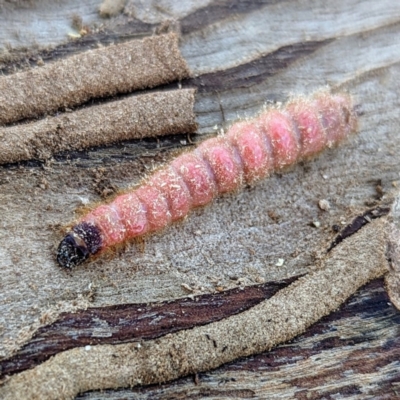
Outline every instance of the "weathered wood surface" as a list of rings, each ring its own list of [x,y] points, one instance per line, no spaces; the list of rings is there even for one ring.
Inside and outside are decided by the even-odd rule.
[[[268,101],[285,101],[291,93],[308,93],[326,84],[346,90],[355,96],[363,111],[359,134],[337,149],[333,149],[283,175],[275,175],[256,186],[218,200],[211,206],[197,211],[182,223],[146,240],[144,249],[134,245],[110,257],[103,257],[70,273],[60,270],[54,262],[54,251],[62,235],[60,227],[74,219],[74,210],[82,204],[98,201],[102,193],[130,186],[173,154],[172,150],[190,144],[185,136],[119,144],[110,147],[66,154],[45,163],[36,161],[0,167],[0,252],[2,271],[0,302],[0,355],[18,360],[27,350],[34,355],[36,342],[39,363],[44,338],[63,324],[41,328],[40,335],[19,352],[38,328],[57,320],[59,313],[124,304],[169,301],[188,296],[184,284],[196,295],[264,282],[277,281],[307,272],[314,264],[315,253],[326,249],[336,234],[332,228],[361,214],[393,189],[400,177],[398,124],[400,55],[397,48],[400,37],[400,6],[392,1],[340,1],[330,4],[310,1],[228,2],[217,0],[175,11],[179,17],[182,34],[181,50],[196,77],[181,84],[198,88],[196,107],[200,133],[214,133],[241,117],[253,115]],[[252,397],[307,398],[307,390],[316,398],[338,395],[344,398],[394,398],[398,387],[398,313],[387,302],[381,280],[365,288],[335,314],[315,326],[297,341],[260,356],[238,362],[201,376],[197,387],[190,378],[154,388],[86,394],[86,398],[121,398]],[[141,9],[141,3],[129,2],[126,13],[104,23],[107,30],[93,32],[76,41],[40,53],[40,57],[4,62],[3,73],[36,64],[39,59],[49,62],[90,47],[151,33],[160,23],[174,16],[153,5]],[[92,314],[82,311],[65,315],[65,323],[77,326]],[[317,202],[326,198],[332,206],[328,212],[319,209]],[[278,266],[278,259],[285,259],[284,265]],[[319,229],[311,224],[320,221]]]
[[[180,379],[172,383],[132,389],[123,389],[116,391],[88,392],[76,398],[83,399],[124,399],[128,398],[153,399],[200,399],[204,398],[221,399],[241,398],[296,399],[302,400],[327,398],[352,399],[394,399],[400,396],[398,362],[399,354],[399,314],[390,303],[380,280],[376,280],[367,286],[353,297],[338,311],[323,319],[304,334],[293,341],[268,352],[231,363],[214,371]]]
[[[34,339],[25,346],[13,357],[4,361],[1,365],[3,374],[9,375],[35,366],[61,351],[80,346],[109,343],[114,344],[138,340],[152,339],[166,334],[219,320],[228,315],[233,315],[243,311],[268,298],[295,279],[231,290],[220,293],[201,295],[194,298],[183,298],[171,302],[150,304],[126,304],[106,307],[92,308],[74,313],[63,314],[58,321],[49,326],[41,328],[36,334]]]

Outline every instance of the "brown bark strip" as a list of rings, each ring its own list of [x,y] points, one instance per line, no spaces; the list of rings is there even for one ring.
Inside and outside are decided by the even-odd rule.
[[[41,328],[31,341],[10,359],[0,362],[0,379],[6,375],[10,375],[36,366],[59,352],[80,346],[100,344],[115,344],[138,340],[152,339],[184,329],[188,329],[216,321],[246,310],[271,296],[297,279],[296,277],[277,282],[271,282],[261,285],[235,289],[220,293],[197,296],[193,299],[187,298],[159,304],[127,304],[108,307],[92,308],[74,313],[63,314],[58,321],[48,326]]]
[[[85,108],[72,113],[66,113],[27,124],[0,128],[0,164],[15,162],[37,158],[42,159],[47,158],[57,153],[70,150],[76,150],[118,142],[124,140],[167,135],[181,133],[192,133],[197,129],[194,112],[195,89],[183,89],[170,91],[156,92],[135,96],[130,96],[123,99]]]
[[[126,93],[134,90],[152,87],[189,77],[190,71],[178,48],[178,36],[174,33],[156,36],[89,51],[37,68],[0,78],[0,124],[5,124],[25,118],[37,117],[41,115],[81,104],[93,98],[109,96],[119,93]]]
[[[84,391],[163,382],[186,375],[215,368],[236,358],[247,356],[265,351],[304,332],[308,327],[337,308],[359,288],[371,280],[381,276],[388,271],[386,256],[386,233],[387,223],[383,220],[375,220],[363,228],[357,235],[353,235],[327,255],[319,269],[301,278],[269,299],[248,310],[217,322],[167,335],[158,339],[136,343],[113,345],[101,345],[88,348],[77,348],[63,352],[35,368],[13,376],[0,388],[0,395],[5,399],[16,398],[69,399]]]
[[[326,39],[328,40],[302,42],[285,46],[275,51],[250,62],[225,70],[202,75],[188,80],[183,83],[198,87],[199,92],[204,92],[225,91],[231,89],[245,88],[250,87],[265,81],[269,77],[281,72],[299,59],[308,56],[322,47],[333,42],[334,39]]]
[[[400,315],[390,303],[381,278],[377,279],[361,289],[336,311],[311,326],[305,333],[289,343],[267,352],[232,362],[220,368],[214,373],[198,374],[199,386],[193,385],[192,379],[182,378],[172,383],[114,391],[87,392],[78,396],[75,400],[89,400],[104,397],[116,400],[129,398],[180,399],[205,398],[219,382],[221,397],[240,397],[240,393],[254,378],[252,389],[256,398],[283,398],[314,399],[329,398],[328,394],[344,396],[353,390],[376,397],[393,392],[392,382],[400,382],[400,372],[377,375],[382,368],[396,372],[396,362],[400,357],[400,337],[393,328],[400,324]],[[327,353],[338,358],[329,364]],[[370,374],[377,374],[374,381]],[[262,382],[273,382],[266,386]],[[237,392],[231,395],[234,388]]]

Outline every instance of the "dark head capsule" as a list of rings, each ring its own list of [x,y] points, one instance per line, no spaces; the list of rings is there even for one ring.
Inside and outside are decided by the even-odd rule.
[[[58,248],[57,255],[57,260],[60,265],[66,268],[72,268],[82,263],[90,256],[98,252],[101,248],[102,241],[100,231],[98,227],[92,224],[84,222],[74,226],[71,232],[69,232],[61,242]]]
[[[57,255],[57,260],[60,265],[66,268],[72,268],[82,263],[88,258],[90,254],[84,241],[75,233],[71,232],[62,240],[58,248]]]

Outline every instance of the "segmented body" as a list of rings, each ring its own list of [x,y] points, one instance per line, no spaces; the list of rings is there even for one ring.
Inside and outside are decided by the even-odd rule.
[[[61,243],[58,250],[58,260],[61,265],[70,268],[80,263],[90,256],[102,250],[135,237],[163,229],[171,223],[184,217],[195,207],[206,205],[219,195],[236,190],[246,183],[251,184],[275,171],[317,154],[325,148],[335,145],[355,130],[357,122],[350,96],[343,94],[332,95],[326,92],[320,92],[309,98],[300,98],[292,101],[283,108],[273,108],[265,111],[255,119],[236,123],[223,136],[204,141],[195,150],[178,156],[170,164],[154,173],[142,186],[126,194],[120,195],[112,203],[101,205],[86,215],[74,226]]]

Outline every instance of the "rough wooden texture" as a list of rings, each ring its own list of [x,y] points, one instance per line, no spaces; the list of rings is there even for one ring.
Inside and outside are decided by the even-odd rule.
[[[388,272],[388,262],[386,258],[387,240],[387,224],[383,219],[373,222],[356,234],[350,237],[324,257],[316,270],[302,277],[267,300],[261,302],[248,310],[212,323],[166,335],[158,339],[118,345],[105,345],[82,347],[62,352],[45,362],[32,369],[13,376],[0,388],[0,396],[6,400],[17,398],[48,399],[71,399],[84,391],[161,383],[191,374],[206,371],[238,358],[263,352],[302,333],[314,323],[336,309],[362,286]]]
[[[77,17],[81,19],[84,26],[102,23],[98,12],[99,4],[99,0],[90,0],[83,2],[79,0],[56,1],[38,0],[0,0],[0,25],[2,28],[0,34],[0,61],[14,58],[14,55],[23,49],[29,51],[39,48],[41,46],[55,46],[67,40],[69,36],[79,36],[80,27],[74,22]]]
[[[212,371],[176,380],[172,383],[129,389],[94,391],[79,395],[76,400],[107,399],[120,400],[130,398],[145,400],[178,399],[256,399],[260,398],[281,399],[317,400],[326,398],[353,399],[396,399],[400,395],[399,386],[400,375],[398,366],[400,338],[399,331],[400,320],[398,311],[392,306],[384,289],[382,280],[376,280],[355,294],[347,303],[334,313],[318,322],[296,339],[268,352],[238,360]]]
[[[133,245],[116,254],[101,258],[68,274],[57,267],[54,260],[55,248],[62,235],[60,227],[74,219],[74,210],[80,205],[100,200],[99,194],[130,186],[171,156],[169,149],[191,144],[186,137],[132,142],[85,152],[74,152],[43,165],[32,162],[4,167],[0,171],[0,252],[2,271],[0,302],[0,352],[2,357],[9,357],[30,340],[36,329],[55,320],[61,312],[126,303],[165,301],[187,296],[187,286],[196,294],[285,278],[307,272],[315,263],[315,253],[327,248],[336,235],[331,226],[347,223],[381,200],[398,184],[400,140],[398,129],[400,54],[397,49],[400,36],[399,3],[391,1],[340,1],[328,3],[304,1],[238,2],[215,1],[182,17],[181,50],[196,77],[185,84],[200,88],[195,107],[200,133],[216,132],[241,117],[255,115],[267,101],[285,101],[290,94],[308,93],[328,83],[335,89],[347,90],[355,97],[363,113],[358,136],[283,175],[277,175],[236,195],[228,196],[193,214],[188,220],[146,240],[145,246]],[[255,372],[244,370],[246,360],[204,375],[200,389],[187,379],[158,388],[138,389],[133,394],[145,398],[168,396],[250,397],[253,393],[267,399],[274,389],[278,398],[291,398],[293,393],[288,381],[298,378],[294,385],[315,393],[315,397],[338,393],[343,397],[364,399],[369,389],[373,398],[390,398],[398,392],[398,356],[395,351],[398,338],[398,314],[386,304],[386,298],[376,312],[367,307],[353,315],[344,308],[337,315],[336,333],[329,330],[313,331],[293,358],[279,358],[279,371],[260,364],[274,361],[290,344],[254,359],[261,361]],[[90,34],[77,41],[39,54],[43,58],[56,59],[95,45],[151,32],[154,26],[149,13],[146,22],[120,15],[112,30]],[[368,286],[357,299],[374,299],[376,290],[383,296],[382,287]],[[27,64],[23,59],[3,67],[7,74]],[[317,361],[321,367],[320,379],[308,379]],[[122,398],[128,391],[101,394],[106,398]],[[323,211],[317,205],[322,198],[329,201],[330,211]],[[325,334],[333,341],[322,342],[329,348],[317,345]],[[354,348],[340,337],[345,332],[344,338],[357,341]],[[352,361],[357,359],[361,374]]]
[[[117,344],[132,341],[138,341],[152,339],[184,329],[206,324],[243,311],[270,297],[298,277],[275,283],[270,283],[231,290],[220,293],[201,295],[195,297],[179,299],[171,302],[150,304],[126,304],[107,307],[92,308],[74,313],[65,313],[54,323],[40,329],[32,340],[10,359],[0,362],[0,378],[31,368],[48,359],[53,355],[71,348],[97,344]]]

